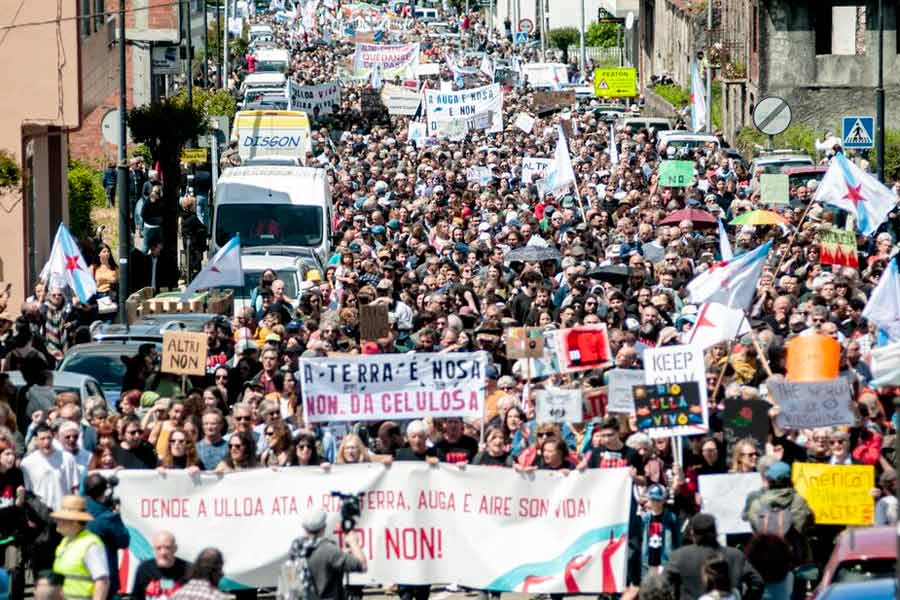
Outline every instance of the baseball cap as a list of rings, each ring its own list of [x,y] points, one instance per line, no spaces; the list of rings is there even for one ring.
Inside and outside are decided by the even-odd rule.
[[[302,525],[303,529],[310,533],[317,533],[323,530],[326,525],[327,515],[322,509],[313,509],[305,515],[302,521]]]
[[[663,486],[659,484],[652,484],[648,489],[647,493],[647,497],[651,500],[658,501],[662,501],[666,500],[668,494]]]
[[[791,477],[791,469],[789,465],[781,460],[771,465],[766,472],[766,479],[770,482],[780,482],[789,481]]]

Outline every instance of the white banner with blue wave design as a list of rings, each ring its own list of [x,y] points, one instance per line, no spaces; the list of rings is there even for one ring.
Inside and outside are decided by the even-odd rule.
[[[365,492],[358,529],[369,564],[368,573],[354,578],[353,583],[405,584],[456,583],[470,588],[509,592],[591,594],[621,592],[624,588],[631,481],[627,469],[596,469],[568,472],[542,470],[523,475],[509,468],[445,465],[431,466],[423,462],[395,462],[391,467],[376,463],[332,466],[328,472],[316,467],[264,468],[219,475],[205,474],[192,478],[183,471],[121,471],[117,494],[121,499],[121,514],[131,533],[131,545],[122,558],[122,581],[132,581],[138,562],[152,557],[150,539],[162,529],[175,533],[179,557],[192,562],[203,547],[215,546],[225,553],[225,587],[273,587],[292,540],[300,534],[303,515],[312,508],[324,508],[328,514],[328,529],[335,538],[340,538],[340,504],[331,491],[350,493]]]

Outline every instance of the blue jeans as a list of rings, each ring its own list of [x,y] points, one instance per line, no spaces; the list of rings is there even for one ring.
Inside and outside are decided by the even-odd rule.
[[[134,216],[134,221],[136,229],[143,229],[143,221],[141,215],[142,209],[145,203],[145,198],[142,196],[138,198],[138,199],[135,205]]]

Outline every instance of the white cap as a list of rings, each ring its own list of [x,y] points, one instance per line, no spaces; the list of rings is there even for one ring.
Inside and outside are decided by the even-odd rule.
[[[327,515],[322,509],[312,509],[303,517],[302,524],[303,529],[312,534],[318,533],[324,529],[326,525]]]

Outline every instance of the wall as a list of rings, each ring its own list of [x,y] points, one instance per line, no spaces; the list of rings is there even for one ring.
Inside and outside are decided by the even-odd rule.
[[[27,140],[34,139],[34,168],[30,175],[37,191],[35,214],[50,214],[51,202],[54,209],[53,214],[66,214],[65,160],[61,160],[61,171],[51,177],[47,169],[50,164],[45,142],[48,130],[56,128],[69,129],[77,128],[80,123],[80,106],[78,25],[75,2],[66,0],[43,0],[20,2],[0,2],[0,26],[51,21],[46,24],[6,29],[2,36],[0,65],[5,93],[0,95],[0,147],[9,151],[24,164],[24,153]],[[26,220],[27,213],[22,189],[6,193],[0,200],[0,257],[2,261],[4,280],[13,283],[13,307],[23,298],[30,284],[28,249],[31,226]],[[49,224],[45,219],[35,229],[39,261],[44,260],[57,224]],[[64,138],[56,147],[65,150]]]
[[[641,0],[641,20],[644,24],[641,29],[640,70],[642,84],[646,85],[652,75],[670,75],[679,86],[687,87],[690,82],[690,70],[691,60],[699,49],[705,47],[705,13],[692,9],[690,4],[681,0]]]

